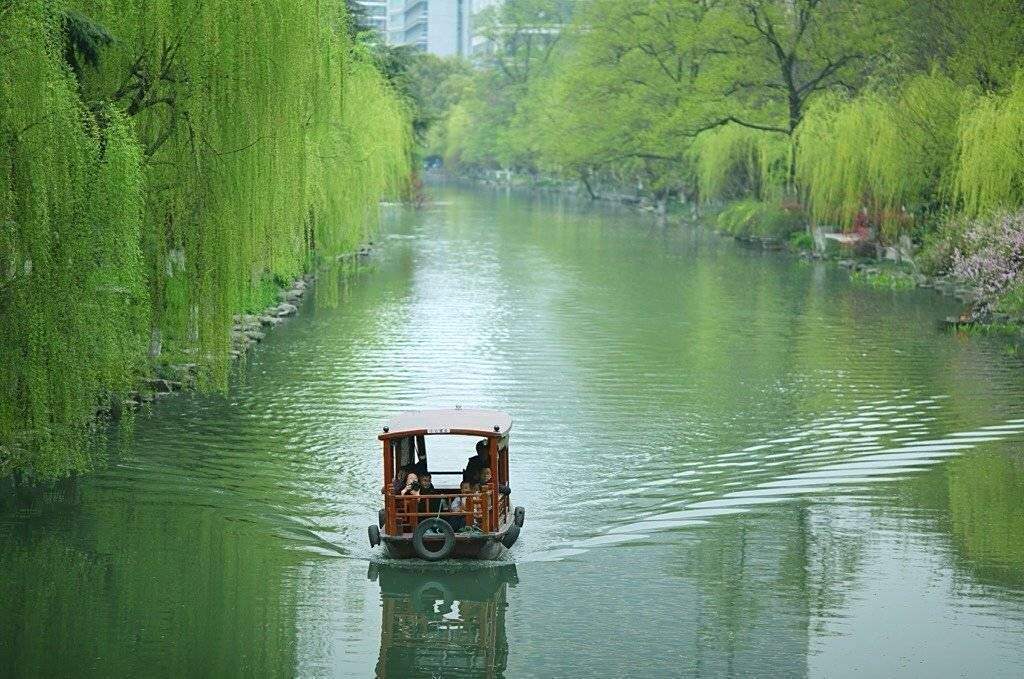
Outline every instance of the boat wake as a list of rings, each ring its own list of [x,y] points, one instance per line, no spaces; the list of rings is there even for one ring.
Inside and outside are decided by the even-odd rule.
[[[880,406],[862,406],[852,413],[833,414],[772,439],[762,439],[741,450],[712,455],[672,474],[668,479],[651,479],[616,493],[619,509],[613,514],[630,518],[607,526],[597,534],[525,556],[522,561],[560,560],[596,548],[638,541],[660,532],[706,526],[718,517],[746,513],[763,506],[787,502],[800,497],[829,497],[841,492],[860,492],[875,484],[900,479],[967,452],[984,443],[1011,439],[1024,433],[1024,418],[1012,419],[966,431],[936,435],[928,431],[928,425],[936,419],[928,414],[939,407],[940,396],[907,403],[896,403]],[[669,495],[684,486],[683,497]],[[633,501],[627,512],[622,503]]]

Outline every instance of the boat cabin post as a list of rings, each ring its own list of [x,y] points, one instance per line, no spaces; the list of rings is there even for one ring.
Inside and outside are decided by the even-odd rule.
[[[489,463],[491,474],[491,483],[490,522],[491,530],[498,526],[498,516],[499,494],[498,490],[500,483],[498,472],[497,458],[498,452],[497,443],[498,439],[495,435],[488,438]]]
[[[397,531],[397,527],[395,507],[395,500],[392,485],[397,472],[395,468],[395,463],[391,439],[383,437],[384,480],[385,514],[385,530],[387,534],[395,534]]]

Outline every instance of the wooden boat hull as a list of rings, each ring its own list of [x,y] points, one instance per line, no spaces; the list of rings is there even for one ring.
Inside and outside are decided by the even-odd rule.
[[[449,558],[455,559],[497,560],[503,558],[508,551],[502,540],[514,525],[510,522],[500,532],[492,533],[457,534],[455,546]],[[397,559],[406,559],[419,558],[415,551],[411,534],[404,534],[400,536],[381,535],[381,540],[385,547],[390,558]],[[432,550],[443,538],[432,538],[428,536],[425,541]]]

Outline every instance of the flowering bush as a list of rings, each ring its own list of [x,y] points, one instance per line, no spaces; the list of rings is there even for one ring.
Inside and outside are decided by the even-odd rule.
[[[964,233],[963,247],[954,250],[952,272],[956,276],[976,286],[982,297],[981,302],[989,309],[994,308],[1003,294],[1013,289],[1024,280],[1024,211],[1013,213],[1004,213],[992,219],[974,221]]]

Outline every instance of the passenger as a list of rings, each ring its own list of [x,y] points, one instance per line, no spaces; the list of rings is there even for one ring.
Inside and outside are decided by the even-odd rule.
[[[437,495],[442,493],[432,485],[432,479],[430,473],[421,473],[418,478],[421,495]],[[424,501],[426,506],[425,511],[433,513],[441,511],[442,498],[438,498]]]
[[[469,506],[468,498],[463,496],[473,493],[472,484],[468,481],[464,480],[460,486],[460,495],[453,500],[450,507],[450,512],[466,512]],[[458,531],[466,526],[466,516],[450,516],[446,518],[454,530]]]
[[[406,475],[405,483],[404,486],[399,493],[401,495],[419,495],[421,490],[421,485],[418,477],[416,473],[410,470]]]
[[[413,465],[409,464],[410,465],[403,465],[393,480],[392,485],[392,493],[397,495],[402,493],[403,488],[406,486],[409,474],[413,473]]]
[[[476,443],[476,454],[468,460],[466,467],[463,474],[474,479],[478,478],[481,470],[489,467],[488,443],[486,439],[482,439]]]
[[[399,521],[410,526],[410,528],[415,526],[419,517],[413,515],[419,511],[419,503],[418,499],[412,499],[412,496],[419,496],[421,488],[417,475],[413,472],[409,472],[406,476],[406,481],[402,489],[399,494],[403,496],[409,496],[410,499],[400,501],[404,506],[403,516],[399,516]]]

